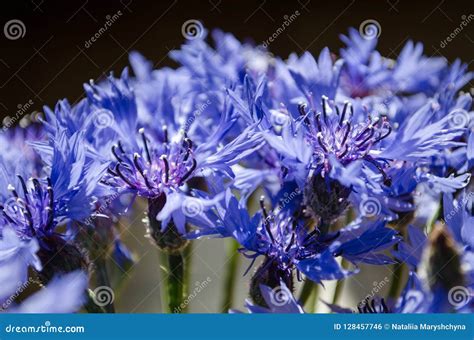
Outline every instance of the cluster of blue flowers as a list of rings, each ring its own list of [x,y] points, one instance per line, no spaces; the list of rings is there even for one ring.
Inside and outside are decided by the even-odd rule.
[[[341,280],[360,272],[360,264],[379,266],[407,264],[409,275],[398,299],[380,296],[364,303],[359,312],[468,312],[473,310],[474,272],[474,196],[470,179],[474,164],[474,125],[471,94],[462,91],[474,76],[460,60],[450,64],[442,58],[424,56],[422,44],[406,43],[397,59],[384,58],[376,49],[377,40],[352,29],[341,38],[345,45],[336,55],[326,48],[316,57],[307,52],[281,60],[261,47],[241,43],[231,35],[215,31],[209,44],[205,35],[191,39],[169,55],[180,67],[156,69],[137,52],[130,55],[133,78],[126,68],[118,78],[111,75],[103,82],[84,84],[86,97],[73,105],[62,99],[53,109],[45,107],[42,120],[23,128],[12,128],[1,134],[0,172],[0,302],[6,312],[72,312],[90,304],[91,272],[100,272],[100,261],[110,255],[118,264],[132,263],[130,252],[122,242],[115,222],[139,199],[148,203],[147,229],[151,241],[165,253],[176,257],[196,238],[213,237],[234,238],[240,245],[240,254],[251,259],[253,272],[247,305],[250,312],[304,312],[304,301],[293,296],[297,282]],[[33,277],[35,283],[25,299],[11,299]],[[455,289],[467,291],[467,300],[457,304]],[[328,304],[335,313],[353,311],[334,304]],[[275,301],[275,292],[285,297],[285,301]]]

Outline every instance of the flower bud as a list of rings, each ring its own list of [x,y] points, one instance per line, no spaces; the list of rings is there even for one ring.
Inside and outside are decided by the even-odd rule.
[[[175,254],[179,253],[188,245],[189,241],[182,237],[178,231],[176,226],[172,220],[163,230],[161,221],[157,221],[156,217],[166,203],[166,197],[162,194],[157,198],[148,200],[148,217],[146,221],[148,225],[147,228],[148,236],[152,242],[154,244],[161,250],[169,254]]]
[[[307,183],[304,192],[304,200],[307,207],[318,217],[327,224],[339,217],[349,205],[348,197],[351,191],[350,189],[343,186],[338,182],[333,180],[327,180],[319,174],[314,174]]]
[[[291,270],[283,270],[278,266],[278,262],[273,259],[267,257],[251,278],[249,295],[253,302],[257,305],[264,307],[268,307],[266,302],[263,297],[260,286],[264,285],[274,289],[280,286],[282,280],[291,291],[293,290],[293,279]]]
[[[43,284],[48,283],[56,274],[63,274],[79,270],[88,271],[89,261],[87,254],[83,250],[79,248],[77,244],[66,241],[58,235],[53,234],[52,236],[40,239],[41,247],[37,254],[43,265],[42,271],[38,272],[38,275]]]
[[[442,288],[447,291],[453,287],[458,286],[462,286],[465,284],[465,280],[461,265],[461,257],[454,240],[449,232],[442,225],[437,225],[430,234],[427,248],[423,257],[423,267],[425,272],[426,278],[430,288]]]

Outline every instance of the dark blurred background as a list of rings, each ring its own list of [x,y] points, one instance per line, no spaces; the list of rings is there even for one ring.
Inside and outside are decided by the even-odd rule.
[[[141,0],[102,1],[82,0],[77,1],[27,0],[22,1],[2,1],[0,13],[1,32],[0,77],[0,116],[14,116],[20,106],[24,108],[21,115],[42,109],[43,105],[53,106],[59,98],[67,98],[73,102],[84,95],[81,84],[90,79],[99,79],[112,70],[118,74],[128,63],[128,51],[138,50],[160,67],[173,64],[167,57],[168,51],[179,47],[184,40],[181,30],[183,23],[190,19],[198,19],[209,29],[219,28],[225,31],[234,33],[239,39],[250,39],[258,43],[264,41],[282,25],[285,16],[299,11],[300,15],[290,25],[271,45],[270,49],[274,54],[284,57],[295,51],[299,53],[305,50],[317,53],[326,45],[336,54],[342,45],[338,35],[347,32],[348,27],[358,27],[364,20],[373,19],[379,22],[382,30],[380,38],[379,49],[385,56],[394,57],[400,50],[406,40],[411,39],[424,42],[427,55],[441,55],[452,61],[456,58],[461,58],[473,68],[474,48],[474,20],[466,25],[461,33],[445,46],[441,42],[474,12],[474,1],[435,0],[431,1],[374,0],[370,1],[326,1],[306,0],[288,1],[210,0],[194,1],[172,0],[149,1]],[[17,40],[10,40],[5,36],[4,25],[12,19],[20,20],[24,26],[23,32]],[[104,26],[106,21],[120,11],[118,17],[98,40],[87,45],[87,41]]]

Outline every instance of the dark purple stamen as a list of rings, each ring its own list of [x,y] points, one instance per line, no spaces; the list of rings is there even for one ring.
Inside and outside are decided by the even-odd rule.
[[[169,179],[169,164],[167,159],[165,155],[164,154],[161,158],[164,164],[165,179],[165,183],[168,183]]]
[[[260,199],[260,205],[263,217],[264,217],[263,223],[264,227],[268,234],[270,238],[272,243],[275,243],[275,241],[270,228],[269,217],[265,207],[264,201],[264,197],[262,196]]]
[[[165,124],[162,128],[164,137],[164,143],[167,144],[168,144],[168,132],[167,127]]]
[[[149,182],[147,177],[145,174],[143,169],[139,163],[139,157],[141,157],[137,154],[135,154],[134,157],[134,164],[140,174],[144,180],[146,185],[149,189],[151,189],[153,188]]]
[[[145,137],[144,129],[140,129],[139,132],[142,138],[143,143],[144,147],[148,162],[151,164],[152,162],[151,156],[149,150],[146,135]]]
[[[344,121],[347,109],[349,105],[349,102],[345,102],[343,109],[342,114],[339,121],[339,126],[342,126],[343,121]]]
[[[323,96],[322,99],[322,106],[323,118],[326,125],[327,123],[327,116],[326,107],[327,101],[327,97]]]
[[[114,144],[111,149],[112,149],[112,152],[114,156],[117,160],[119,162],[123,162],[123,159],[117,154],[117,150],[116,150],[117,148]]]
[[[307,114],[305,110],[306,106],[303,104],[299,104],[298,106],[298,110],[300,114],[301,117],[303,117],[303,120],[306,125],[309,126],[310,124],[309,117],[308,119]]]
[[[180,181],[180,184],[186,181],[188,178],[193,172],[196,168],[197,167],[197,163],[195,159],[192,159],[192,163],[191,167],[184,175]]]
[[[124,164],[122,163],[117,163],[115,167],[115,171],[119,177],[131,187],[134,188],[136,188],[134,184],[129,181],[125,175],[124,177],[124,175],[120,169],[120,166]]]

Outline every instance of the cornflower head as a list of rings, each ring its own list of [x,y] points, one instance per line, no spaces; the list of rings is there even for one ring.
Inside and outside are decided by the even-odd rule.
[[[386,117],[373,117],[368,114],[365,120],[357,120],[351,104],[347,101],[342,108],[329,104],[327,97],[322,97],[321,111],[307,110],[304,105],[300,105],[300,117],[286,125],[279,135],[271,132],[265,134],[268,144],[276,150],[281,155],[281,162],[284,169],[283,176],[290,180],[295,180],[303,190],[306,204],[326,225],[340,215],[349,204],[348,197],[356,186],[358,192],[367,192],[366,187],[370,177],[375,177],[374,173],[370,174],[362,172],[361,165],[365,164],[367,168],[379,174],[383,185],[390,185],[391,180],[386,173],[386,163],[378,157],[378,150],[384,139],[391,133],[392,129]]]
[[[282,174],[285,181],[296,181],[305,194],[305,203],[309,209],[327,225],[337,218],[351,202],[364,214],[364,202],[371,199],[375,200],[377,213],[393,219],[391,210],[402,211],[413,208],[411,196],[416,188],[416,182],[428,182],[442,192],[466,186],[466,174],[459,177],[440,178],[416,170],[425,169],[421,164],[444,149],[464,145],[456,139],[464,133],[464,127],[450,125],[451,114],[437,121],[433,115],[435,110],[431,104],[425,105],[395,130],[387,117],[368,113],[364,110],[354,111],[349,101],[340,106],[323,96],[320,111],[300,105],[301,116],[296,119],[290,119],[279,133],[272,129],[264,134],[268,144],[278,152],[283,170]]]
[[[224,204],[217,204],[213,209],[204,212],[193,220],[193,224],[198,227],[189,236],[196,237],[201,237],[205,235],[216,235],[222,237],[234,237],[242,246],[241,252],[247,257],[255,261],[259,256],[263,257],[263,262],[253,275],[251,283],[250,294],[255,303],[265,307],[265,300],[261,294],[260,285],[265,285],[275,289],[282,281],[289,289],[293,289],[293,279],[295,274],[300,279],[302,274],[308,279],[319,283],[323,280],[338,280],[355,273],[357,269],[353,271],[342,269],[335,258],[342,256],[352,263],[388,264],[393,262],[390,258],[380,253],[383,249],[387,249],[398,242],[399,238],[394,230],[385,227],[384,221],[370,224],[358,221],[335,233],[322,233],[319,228],[315,228],[305,225],[304,220],[294,211],[280,207],[271,212],[266,209],[263,197],[260,201],[260,211],[250,217],[248,210],[227,191]]]
[[[94,198],[98,190],[95,186],[105,170],[85,157],[82,134],[78,133],[69,138],[64,133],[60,139],[53,141],[49,148],[42,144],[42,150],[45,164],[42,173],[45,177],[27,177],[29,174],[21,173],[12,178],[12,173],[5,173],[2,177],[1,186],[3,201],[1,205],[2,214],[0,218],[0,232],[15,233],[20,241],[16,246],[20,250],[26,245],[32,246],[34,256],[25,257],[25,261],[32,263],[43,281],[48,281],[57,273],[64,273],[86,268],[87,263],[84,255],[81,250],[67,234],[68,224],[74,221],[80,221],[90,215]],[[60,228],[66,225],[66,229]],[[3,165],[3,169],[8,167]]]
[[[227,107],[213,130],[204,135],[191,127],[200,123],[197,119],[189,120],[190,126],[183,127],[175,118],[174,111],[153,111],[156,120],[165,123],[159,127],[141,122],[138,118],[138,109],[134,90],[130,84],[128,75],[125,71],[119,80],[109,76],[107,87],[93,84],[85,85],[92,110],[105,110],[113,115],[110,126],[116,141],[110,148],[110,159],[107,172],[102,179],[103,183],[122,193],[126,192],[148,199],[150,220],[152,231],[151,236],[160,244],[168,227],[177,235],[184,235],[186,231],[186,215],[190,215],[185,204],[187,198],[193,199],[201,208],[207,204],[199,198],[188,197],[193,189],[189,184],[191,179],[205,176],[217,171],[227,176],[232,176],[230,165],[235,164],[261,146],[262,138],[250,127],[229,142],[225,141],[224,137],[234,124],[236,119]]]
[[[415,93],[428,96],[433,94],[441,83],[442,76],[447,64],[443,58],[437,57],[428,57],[423,54],[423,44],[409,41],[403,47],[398,57],[394,60],[384,57],[376,50],[378,39],[374,36],[369,39],[362,33],[351,27],[348,35],[341,35],[341,39],[346,46],[340,50],[340,55],[344,62],[341,77],[341,89],[343,94],[352,98],[358,97],[373,100],[378,96],[388,99],[393,96],[409,99],[409,95]]]

